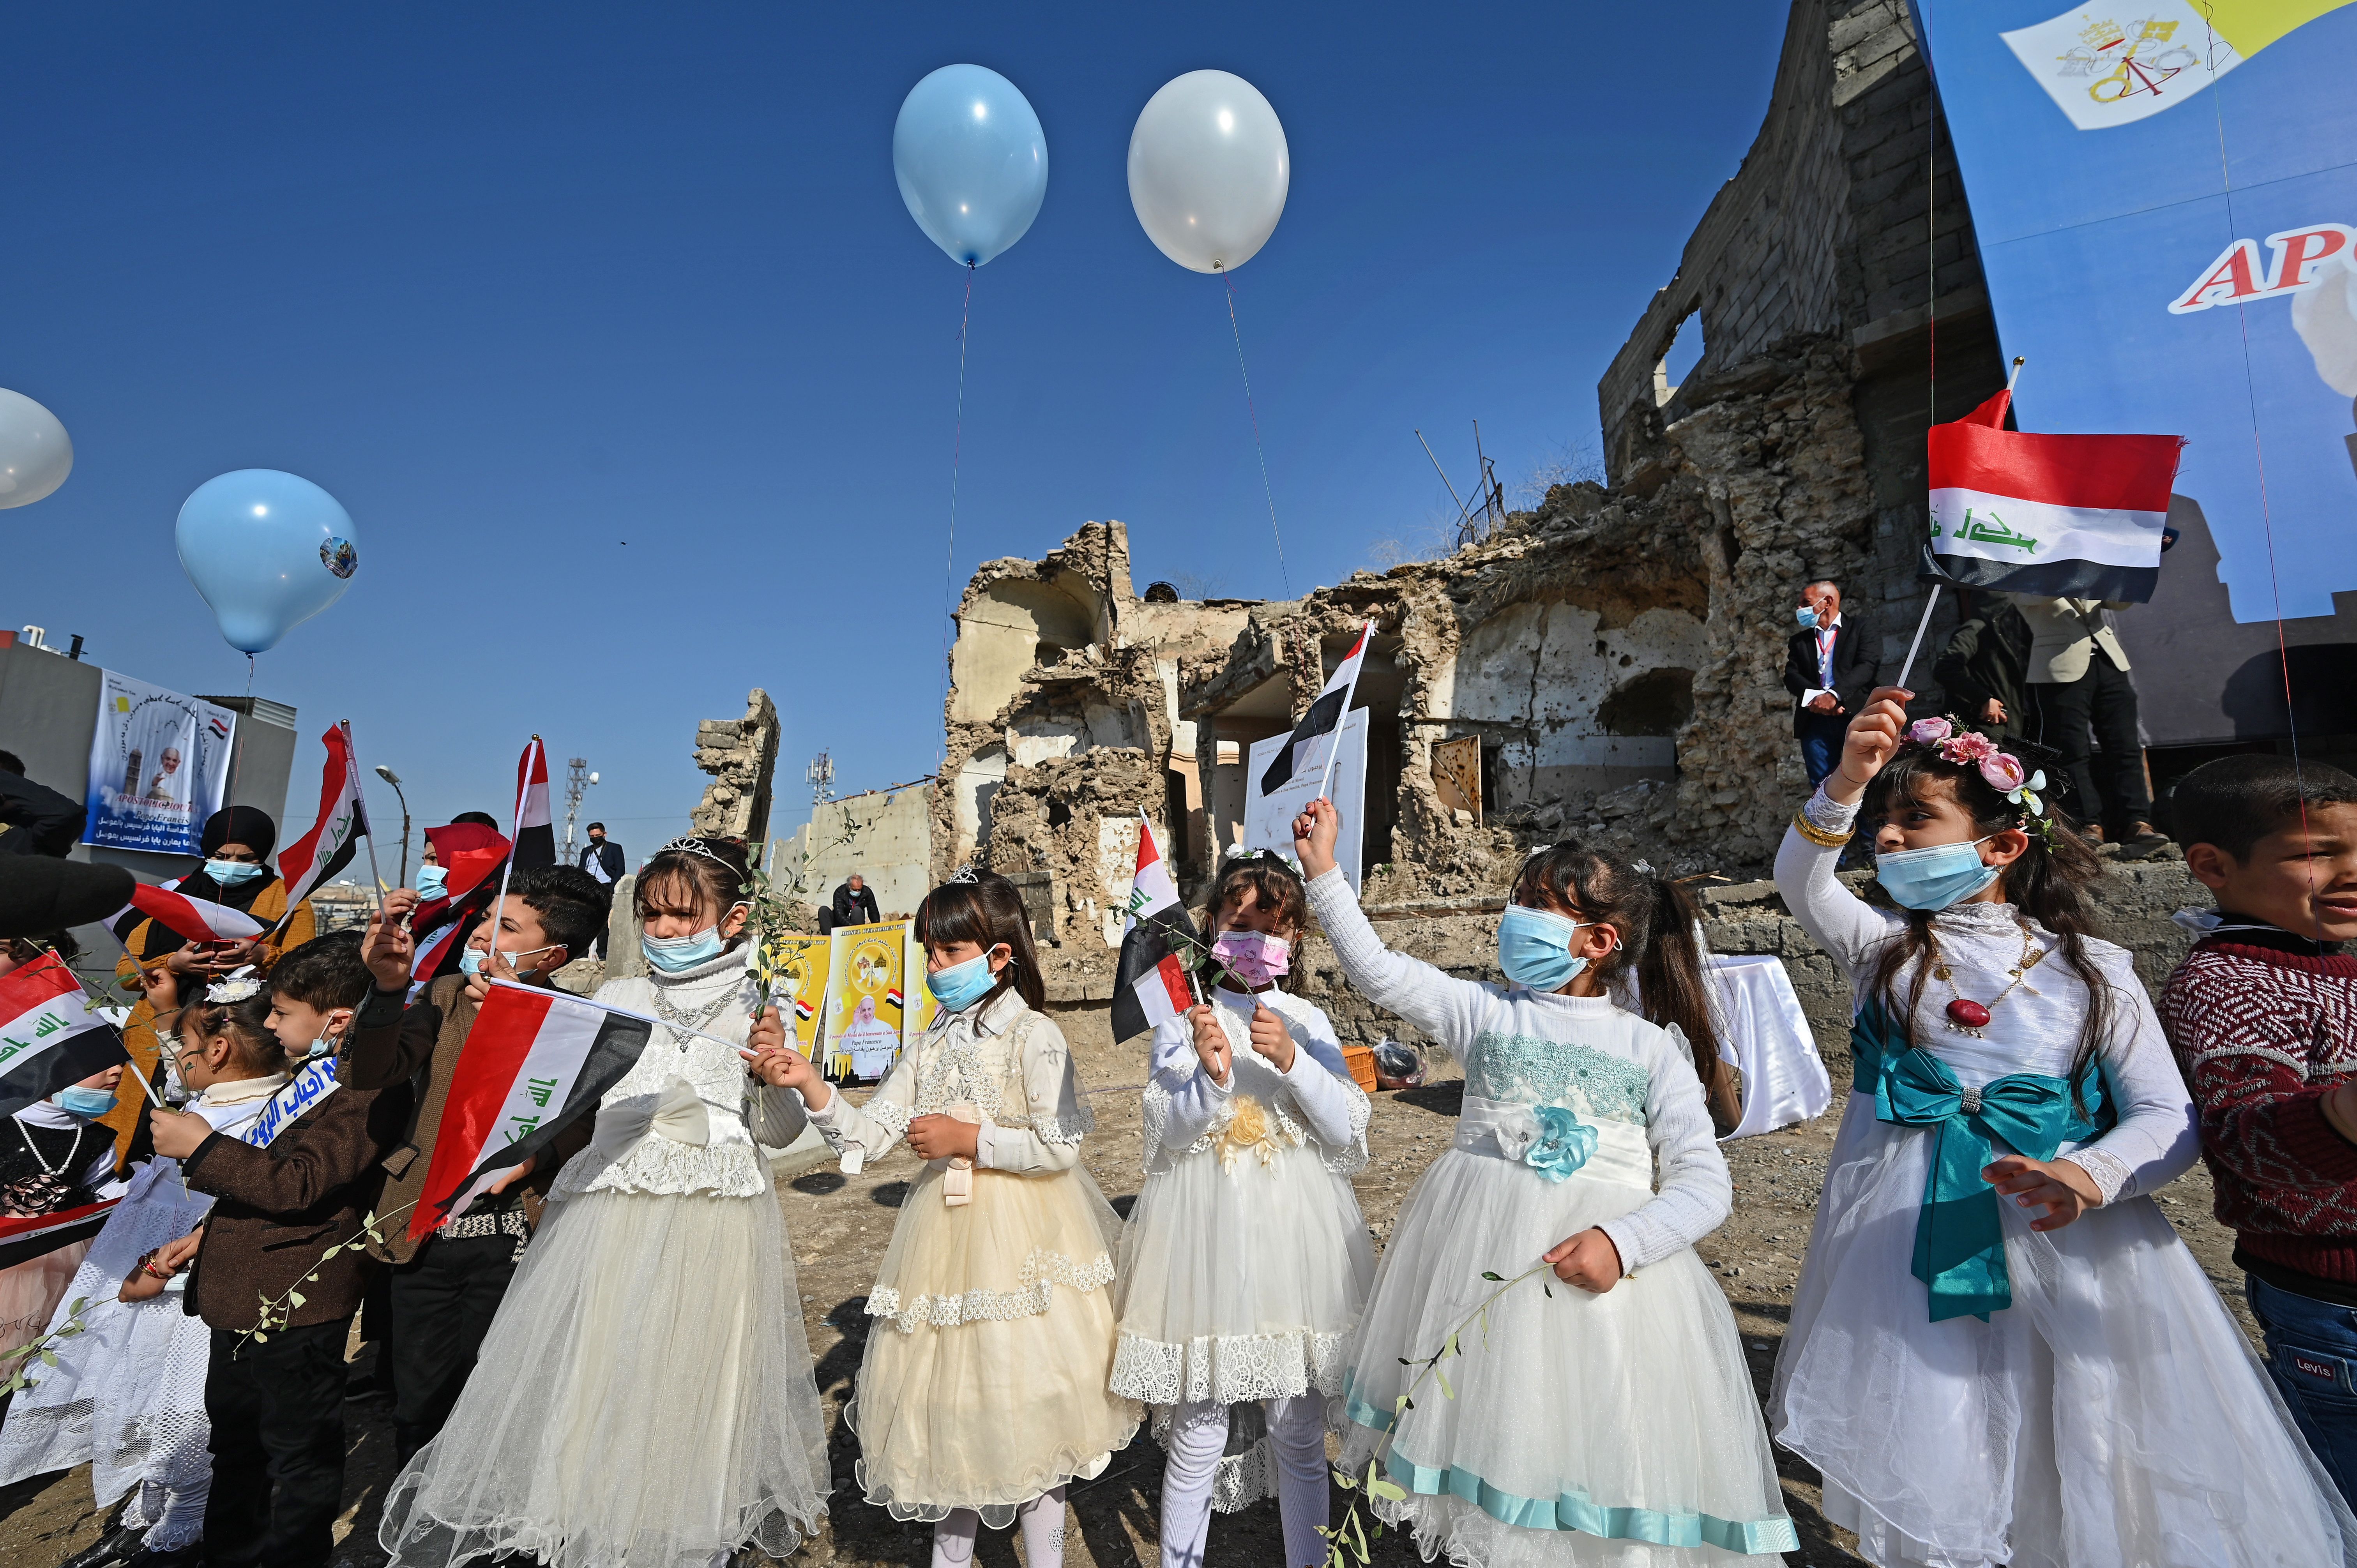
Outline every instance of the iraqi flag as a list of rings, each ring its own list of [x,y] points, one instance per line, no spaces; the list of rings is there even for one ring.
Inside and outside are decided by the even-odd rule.
[[[413,960],[413,983],[422,984],[449,971],[463,944],[495,897],[510,847],[509,841],[492,829],[473,823],[455,823],[425,830],[446,873],[447,896],[421,906],[411,922],[417,944]]]
[[[1130,1038],[1185,1012],[1193,1003],[1187,972],[1174,949],[1177,944],[1200,942],[1194,925],[1178,898],[1149,823],[1141,818],[1139,845],[1112,1002],[1112,1027],[1116,1041]]]
[[[18,1218],[0,1218],[0,1271],[52,1252],[70,1245],[94,1238],[121,1199],[117,1197],[48,1214]]]
[[[296,908],[315,887],[333,877],[354,859],[358,839],[368,834],[369,825],[348,731],[340,724],[320,736],[328,754],[322,775],[318,815],[310,832],[278,854],[279,873],[286,886],[287,918],[291,920]]]
[[[555,865],[557,859],[549,801],[549,781],[544,746],[539,736],[533,736],[520,759],[512,867],[518,869]]]
[[[213,901],[192,898],[171,889],[177,885],[141,886],[134,887],[131,903],[106,922],[127,943],[127,931],[135,929],[142,918],[151,919],[189,942],[227,941],[259,937],[264,929],[247,913]]]
[[[1280,749],[1261,780],[1263,798],[1272,795],[1296,775],[1324,774],[1335,744],[1336,736],[1349,705],[1374,624],[1366,622],[1361,635],[1294,729],[1287,746]]]
[[[2011,394],[2000,392],[1963,420],[1931,426],[1928,440],[1932,534],[1922,577],[1963,587],[2028,595],[2145,603],[2155,591],[2170,493],[2184,441],[2177,435],[2037,435],[2003,429]]]
[[[651,1036],[654,1019],[602,1006],[569,993],[494,980],[468,1035],[447,1095],[422,1198],[408,1218],[408,1234],[420,1240],[466,1207],[501,1173],[541,1153],[563,1128],[597,1110],[600,1098],[635,1064]]]
[[[0,1116],[6,1116],[114,1065],[131,1061],[116,1028],[92,1010],[82,986],[58,954],[48,953],[0,977]]]

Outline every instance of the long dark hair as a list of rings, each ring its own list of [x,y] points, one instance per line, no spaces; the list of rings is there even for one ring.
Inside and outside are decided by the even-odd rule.
[[[696,837],[673,842],[692,848],[665,846],[639,871],[633,895],[635,911],[641,922],[651,914],[651,900],[658,897],[684,902],[693,909],[700,909],[707,899],[717,905],[716,921],[725,921],[730,909],[750,898],[751,877],[747,852],[742,841],[715,837]]]
[[[987,871],[976,873],[973,881],[946,883],[926,895],[915,916],[914,933],[920,944],[975,943],[986,954],[1001,943],[1009,947],[1011,961],[999,972],[991,1000],[1011,986],[1034,1011],[1045,1010],[1045,991],[1020,892],[1006,876]]]
[[[1951,795],[1972,821],[1976,837],[2018,828],[2028,829],[2029,850],[1999,873],[2003,894],[2023,914],[2060,938],[2059,957],[2086,984],[2089,1003],[2071,1074],[2074,1084],[2107,1030],[2113,1005],[2109,983],[2087,950],[2088,940],[2100,937],[2100,923],[2087,890],[2101,873],[2101,863],[2092,846],[2060,816],[2050,812],[2042,822],[1991,785],[1975,764],[1950,762],[1931,746],[1909,742],[1872,780],[1863,797],[1859,822],[1872,827],[1900,804],[1922,806],[1943,792]],[[1867,983],[1869,990],[1900,1022],[1910,1046],[1916,1046],[1915,1017],[1932,970],[1933,911],[1901,909],[1906,923],[1875,962]],[[1899,993],[1900,975],[1911,962],[1915,971],[1902,1000]]]
[[[1724,1069],[1696,935],[1702,911],[1691,892],[1681,885],[1641,871],[1617,857],[1575,840],[1544,848],[1526,860],[1512,888],[1512,901],[1535,908],[1561,907],[1612,927],[1620,938],[1616,950],[1595,966],[1600,982],[1624,971],[1633,972],[1640,988],[1642,1016],[1660,1026],[1678,1026],[1689,1042],[1696,1072],[1706,1091]]]

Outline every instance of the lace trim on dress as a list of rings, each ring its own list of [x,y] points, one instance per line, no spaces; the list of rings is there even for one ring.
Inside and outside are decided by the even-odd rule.
[[[1293,1396],[1312,1390],[1329,1396],[1340,1393],[1347,1369],[1346,1356],[1356,1324],[1332,1334],[1301,1330],[1270,1336],[1201,1336],[1181,1344],[1153,1340],[1125,1333],[1120,1335],[1109,1386],[1115,1394],[1163,1408],[1186,1403],[1237,1404]]]
[[[895,1521],[937,1523],[959,1508],[974,1508],[988,1530],[1007,1530],[1023,1505],[1062,1484],[1092,1479],[1104,1473],[1114,1455],[1128,1447],[1140,1423],[1132,1422],[1118,1442],[1103,1453],[1084,1456],[1068,1449],[1055,1457],[1045,1467],[1005,1488],[1015,1497],[1010,1502],[989,1499],[947,1503],[900,1500],[881,1482],[870,1481],[866,1458],[856,1461],[853,1476],[867,1504],[884,1509]],[[856,1396],[843,1406],[844,1426],[857,1434],[858,1401]]]
[[[1561,1100],[1592,1119],[1602,1118],[1644,1125],[1651,1079],[1645,1067],[1583,1044],[1484,1030],[1476,1039],[1468,1062],[1466,1092],[1501,1101],[1545,1104]]]
[[[1826,832],[1842,833],[1850,830],[1857,814],[1858,805],[1843,805],[1831,800],[1821,785],[1801,809],[1811,824]]]
[[[2080,1165],[2096,1185],[2105,1204],[2115,1202],[2131,1185],[2134,1172],[2125,1162],[2103,1150],[2090,1147],[2072,1150],[2059,1156]]]
[[[1116,1271],[1110,1252],[1101,1252],[1093,1262],[1083,1265],[1060,1254],[1036,1248],[1027,1258],[1020,1273],[1021,1286],[1009,1292],[974,1289],[957,1294],[921,1294],[904,1302],[897,1287],[878,1286],[866,1300],[866,1315],[892,1319],[903,1333],[913,1333],[919,1326],[949,1327],[970,1322],[1007,1321],[1045,1314],[1050,1307],[1053,1287],[1058,1284],[1083,1293],[1104,1288],[1112,1283]]]
[[[1031,1118],[1031,1131],[1042,1143],[1052,1145],[1066,1146],[1081,1144],[1087,1134],[1094,1130],[1094,1117],[1086,1106],[1082,1106],[1078,1115],[1071,1119],[1071,1126],[1066,1126],[1064,1118],[1054,1116]]]

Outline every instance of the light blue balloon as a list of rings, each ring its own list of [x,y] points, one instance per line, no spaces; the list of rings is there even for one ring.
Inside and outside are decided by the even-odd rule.
[[[344,508],[317,484],[286,472],[255,468],[227,472],[197,488],[180,509],[175,532],[184,571],[215,614],[221,634],[231,646],[250,655],[270,650],[293,628],[328,607],[343,595],[358,564],[356,530]]]
[[[916,85],[905,100],[893,130],[893,158],[898,186],[909,212],[923,231],[955,262],[970,265],[986,263],[1025,235],[1041,208],[1048,180],[1048,162],[1043,132],[1031,105],[1008,80],[984,67],[960,63],[935,70]]]

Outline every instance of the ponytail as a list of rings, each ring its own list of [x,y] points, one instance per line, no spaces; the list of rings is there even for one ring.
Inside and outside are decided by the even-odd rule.
[[[1690,890],[1679,883],[1654,878],[1652,906],[1635,968],[1641,996],[1642,1015],[1658,1026],[1681,1029],[1691,1048],[1695,1068],[1708,1098],[1716,1099],[1716,1084],[1726,1070],[1703,961],[1704,950],[1698,935],[1702,910]]]

